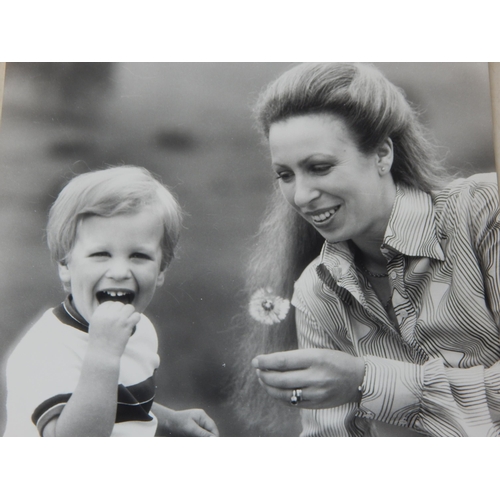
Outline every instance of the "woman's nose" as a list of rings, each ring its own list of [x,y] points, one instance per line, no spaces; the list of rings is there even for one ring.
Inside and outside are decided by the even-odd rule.
[[[314,200],[320,195],[319,191],[314,184],[312,180],[305,178],[301,176],[297,176],[295,184],[294,201],[297,207],[305,208]]]
[[[115,280],[122,280],[127,279],[131,276],[131,272],[130,267],[125,259],[113,259],[110,263],[107,273],[107,276]]]

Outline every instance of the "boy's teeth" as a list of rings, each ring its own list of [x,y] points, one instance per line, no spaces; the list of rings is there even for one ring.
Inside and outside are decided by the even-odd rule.
[[[111,290],[104,290],[97,292],[96,297],[99,303],[107,301],[117,301],[121,302],[125,304],[131,304],[135,297],[135,293],[131,291]]]

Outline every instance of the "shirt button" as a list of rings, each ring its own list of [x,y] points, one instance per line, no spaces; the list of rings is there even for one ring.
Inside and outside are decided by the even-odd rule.
[[[408,316],[408,314],[406,310],[402,310],[404,311],[401,311],[400,316],[402,320],[406,319]]]
[[[397,276],[397,275],[396,271],[392,271],[390,275],[391,279],[395,280]]]

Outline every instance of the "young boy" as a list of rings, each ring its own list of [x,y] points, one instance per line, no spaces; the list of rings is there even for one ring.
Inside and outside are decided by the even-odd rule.
[[[47,229],[48,247],[58,266],[60,279],[69,295],[61,305],[47,311],[23,338],[9,359],[7,371],[8,394],[6,435],[29,436],[132,436],[177,435],[210,436],[219,435],[215,423],[201,410],[173,411],[154,402],[155,388],[154,374],[159,365],[156,331],[150,321],[142,314],[152,299],[156,289],[163,284],[166,270],[173,256],[182,223],[181,210],[171,193],[146,170],[139,167],[124,166],[83,174],[73,179],[61,192],[50,211]]]

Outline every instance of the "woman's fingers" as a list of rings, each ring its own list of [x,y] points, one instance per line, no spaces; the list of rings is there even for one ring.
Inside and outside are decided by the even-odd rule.
[[[253,359],[252,364],[254,367],[263,370],[285,371],[306,369],[312,365],[321,355],[322,349],[300,349],[302,350],[297,350],[278,352],[262,355],[260,355]]]
[[[308,388],[303,388],[285,389],[273,387],[266,384],[260,379],[259,380],[261,385],[270,396],[284,404],[294,406],[298,408],[319,408],[323,407],[321,403],[323,398],[323,393],[314,387]],[[296,392],[295,396],[300,396],[294,405],[292,402],[293,389],[300,389],[300,392]]]
[[[306,370],[284,372],[274,371],[266,371],[257,369],[257,375],[262,382],[269,386],[280,389],[291,389],[291,390],[305,387],[309,385],[309,382]]]
[[[291,399],[293,390],[286,389],[282,389],[267,385],[259,378],[259,382],[270,396],[285,403],[289,403]]]
[[[320,349],[307,349],[294,351],[281,352],[258,356],[251,362],[256,369],[260,382],[270,395],[284,402],[292,402],[292,390],[302,390],[303,407],[310,408],[326,408],[338,406],[350,402],[359,402],[360,396],[359,387],[362,383],[365,371],[364,360],[339,351]]]

